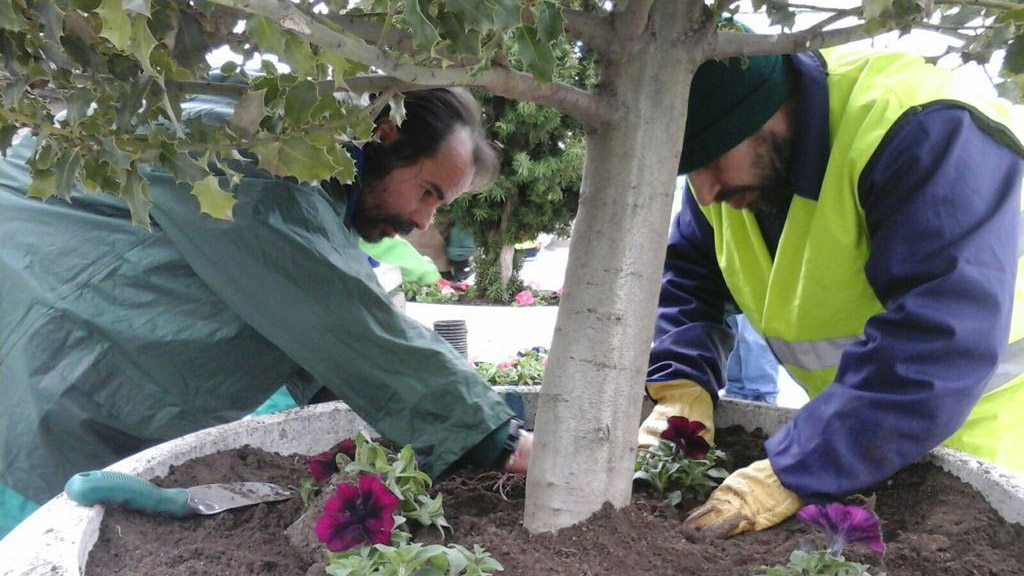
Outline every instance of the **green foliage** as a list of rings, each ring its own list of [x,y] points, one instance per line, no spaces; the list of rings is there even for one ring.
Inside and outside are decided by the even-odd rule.
[[[542,382],[548,356],[548,349],[538,346],[518,352],[516,357],[507,361],[498,363],[480,362],[475,362],[475,368],[478,374],[486,381],[493,386],[539,386]]]
[[[664,495],[672,507],[688,499],[705,501],[711,492],[729,473],[715,463],[725,455],[720,451],[712,449],[704,459],[688,459],[676,448],[675,444],[667,440],[659,439],[658,444],[649,448],[640,448],[635,465],[633,479],[648,485],[659,495]]]
[[[450,282],[442,278],[434,285],[425,285],[413,282],[403,282],[401,288],[406,299],[412,301],[423,303],[451,303],[464,298],[473,298],[475,294],[475,289],[464,282]]]
[[[764,567],[754,576],[873,576],[868,571],[868,566],[846,560],[842,557],[831,557],[824,551],[805,552],[801,551],[794,551],[790,557],[790,562],[785,566]],[[885,576],[885,573],[875,573],[875,576]]]
[[[356,446],[356,458],[350,462],[342,452],[337,455],[340,469],[349,474],[356,475],[364,472],[379,475],[386,486],[401,499],[400,509],[401,515],[396,514],[396,522],[399,526],[408,518],[416,520],[423,526],[436,526],[443,536],[450,526],[444,517],[441,494],[431,498],[427,490],[431,484],[430,477],[419,469],[412,447],[407,445],[396,454],[386,447],[367,438],[364,434],[360,433],[354,439]]]
[[[512,0],[458,1],[423,0],[362,2],[355,9],[342,2],[179,2],[172,0],[0,0],[0,147],[6,149],[17,129],[27,128],[39,138],[31,168],[35,181],[30,195],[43,199],[53,196],[67,198],[74,185],[118,195],[130,205],[135,223],[148,227],[149,192],[140,171],[149,164],[161,165],[181,182],[191,185],[203,212],[229,219],[242,158],[274,174],[314,182],[328,177],[350,182],[355,168],[344,148],[345,142],[370,138],[375,107],[360,94],[335,91],[347,86],[345,78],[369,71],[370,53],[344,26],[374,26],[399,33],[396,45],[380,44],[374,48],[395,62],[442,66],[457,64],[479,72],[491,67],[491,55],[514,50],[526,40],[530,52],[514,63],[551,81],[554,46],[560,39],[564,21],[557,3],[543,0],[522,7]],[[235,108],[220,126],[210,126],[187,103],[196,96],[219,98],[222,105]],[[233,61],[212,71],[205,56],[225,47],[250,64],[243,68]],[[417,51],[400,41],[407,34]]]
[[[308,507],[312,503],[313,499],[320,491],[320,485],[310,476],[301,477],[299,484],[295,488],[303,503],[303,507]]]
[[[352,461],[342,452],[336,456],[340,469],[354,477],[366,472],[377,475],[392,492],[399,496],[401,503],[395,519],[392,541],[395,545],[366,545],[336,553],[328,553],[329,563],[326,573],[335,576],[462,576],[484,576],[504,568],[478,545],[472,551],[455,544],[445,546],[410,543],[411,534],[406,523],[407,519],[415,520],[424,526],[436,526],[444,538],[446,529],[452,530],[443,515],[442,495],[430,497],[427,491],[431,484],[430,478],[419,469],[411,446],[405,446],[397,454],[386,447],[369,439],[365,434],[360,433],[354,438],[356,458]]]
[[[487,576],[503,570],[502,565],[478,545],[471,551],[464,547],[453,544],[448,546],[407,543],[396,546],[377,545],[338,553],[330,553],[326,573],[331,576]]]
[[[578,206],[580,182],[585,156],[584,134],[578,122],[552,109],[531,102],[510,100],[497,96],[479,94],[492,138],[501,143],[503,158],[499,176],[494,186],[483,192],[462,197],[451,208],[450,219],[473,231],[480,253],[475,261],[475,284],[481,297],[497,302],[510,302],[515,293],[523,288],[517,274],[522,266],[522,258],[517,256],[513,261],[511,278],[502,279],[498,257],[504,247],[535,239],[541,232],[567,236]],[[564,42],[554,52],[552,62],[534,62],[531,66],[552,67],[554,79],[582,88],[592,87],[598,79],[593,54],[571,47]],[[528,60],[537,57],[529,50],[538,37],[532,32],[511,51],[511,58]],[[536,34],[552,34],[550,30]]]

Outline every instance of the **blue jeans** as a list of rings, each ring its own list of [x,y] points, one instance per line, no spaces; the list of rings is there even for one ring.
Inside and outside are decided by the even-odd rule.
[[[738,314],[728,320],[736,335],[736,344],[727,362],[727,379],[724,396],[775,404],[778,394],[778,374],[779,364],[764,339],[752,326],[744,315]]]

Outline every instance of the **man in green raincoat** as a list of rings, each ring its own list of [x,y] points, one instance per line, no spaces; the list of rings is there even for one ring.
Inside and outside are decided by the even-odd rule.
[[[245,416],[285,382],[301,404],[327,392],[340,398],[384,436],[400,444],[410,443],[426,458],[425,471],[435,476],[458,462],[502,467],[520,436],[512,413],[452,347],[392,306],[358,244],[359,236],[371,242],[428,226],[436,208],[492,181],[498,161],[482,130],[478,106],[464,90],[436,89],[406,94],[406,119],[400,127],[389,121],[386,108],[377,121],[376,140],[355,151],[359,176],[354,186],[330,182],[308,187],[251,168],[236,188],[233,220],[219,220],[199,213],[197,200],[170,175],[155,168],[147,173],[152,201],[150,231],[132,224],[128,208],[113,195],[74,193],[70,201],[26,199],[35,139],[24,137],[0,162],[0,532],[0,537],[36,507],[60,492],[67,478],[79,471],[101,467],[166,440]],[[192,111],[215,123],[230,115],[230,102],[208,100],[192,104]]]

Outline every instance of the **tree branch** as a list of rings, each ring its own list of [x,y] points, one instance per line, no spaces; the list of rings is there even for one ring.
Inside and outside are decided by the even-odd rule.
[[[815,30],[773,35],[763,34],[750,34],[721,31],[710,38],[711,45],[705,50],[704,55],[707,59],[723,59],[731,56],[750,55],[784,54],[813,50],[834,46],[879,35],[890,31],[886,29],[868,34],[860,23],[846,28],[821,31]]]
[[[966,6],[997,9],[1000,10],[1014,10],[1024,7],[1021,3],[1003,0],[936,0],[935,5]]]
[[[216,4],[231,7],[270,18],[284,28],[299,34],[313,44],[338,51],[347,57],[377,69],[398,80],[417,87],[468,86],[481,88],[495,94],[511,98],[531,101],[551,107],[576,118],[586,125],[592,126],[603,122],[608,113],[600,109],[594,96],[590,93],[562,83],[541,83],[528,74],[501,67],[493,67],[475,74],[467,67],[432,68],[405,63],[381,49],[370,45],[360,39],[347,36],[306,15],[288,1],[264,0],[210,0]]]

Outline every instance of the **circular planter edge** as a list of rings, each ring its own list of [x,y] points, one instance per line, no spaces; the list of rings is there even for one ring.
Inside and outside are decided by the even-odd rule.
[[[343,403],[331,402],[234,422],[199,431],[151,448],[111,465],[107,469],[150,478],[166,474],[170,467],[197,457],[248,444],[281,453],[313,454],[329,449],[338,438],[354,435],[362,429],[373,435],[373,430]],[[41,507],[0,542],[0,556],[6,565],[0,569],[1,576],[78,576],[83,573],[89,551],[97,539],[103,514],[103,506],[83,507],[59,495]],[[1024,478],[957,450],[939,446],[928,455],[933,462],[977,489],[1001,516],[1010,522],[1024,525]],[[759,427],[770,435],[791,419],[796,410],[740,400],[723,399],[716,408],[716,424],[720,426],[739,424],[751,429]],[[540,397],[539,387],[512,388],[500,387],[498,391],[531,428]]]

